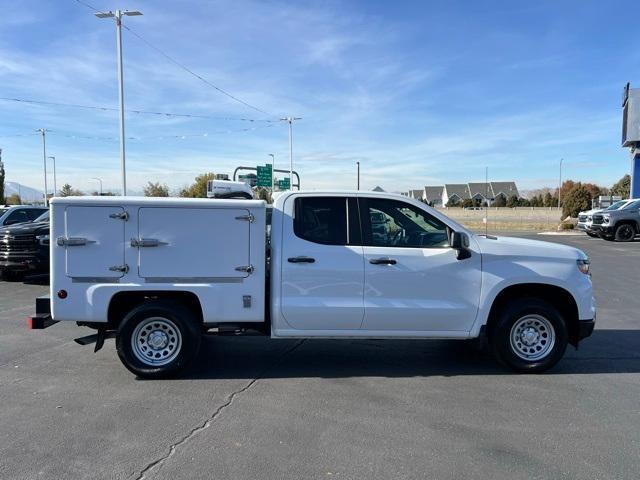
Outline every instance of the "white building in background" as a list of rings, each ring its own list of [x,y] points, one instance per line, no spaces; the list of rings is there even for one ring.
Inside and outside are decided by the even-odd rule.
[[[512,197],[521,198],[515,182],[511,181],[504,182],[487,182],[456,184],[446,184],[443,186],[426,186],[421,190],[410,190],[402,194],[412,198],[419,199],[434,206],[446,206],[450,201],[461,202],[465,200],[475,200],[481,203],[488,202],[494,202],[496,198],[503,197],[505,202]]]

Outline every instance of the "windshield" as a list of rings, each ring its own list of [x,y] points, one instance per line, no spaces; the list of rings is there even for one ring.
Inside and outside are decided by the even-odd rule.
[[[49,221],[49,211],[47,211],[32,221],[35,222],[42,222]]]
[[[616,210],[621,208],[626,204],[628,203],[628,200],[621,200],[623,201],[618,201],[614,203],[605,209],[606,210]]]
[[[636,209],[640,207],[640,200],[636,200],[628,204],[621,209],[624,210],[629,210]]]

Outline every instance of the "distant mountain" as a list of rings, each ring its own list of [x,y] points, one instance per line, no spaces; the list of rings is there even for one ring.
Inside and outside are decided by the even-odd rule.
[[[14,194],[20,195],[23,203],[42,202],[43,198],[43,194],[42,191],[26,186],[20,184],[16,182],[11,182],[7,181],[5,184],[5,196],[8,197]]]

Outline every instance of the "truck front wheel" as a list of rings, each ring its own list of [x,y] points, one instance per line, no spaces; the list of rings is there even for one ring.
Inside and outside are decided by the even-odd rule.
[[[145,378],[163,378],[173,376],[185,368],[197,354],[201,340],[201,333],[189,310],[181,305],[162,301],[154,301],[140,305],[129,312],[120,324],[116,340],[116,348],[120,359],[127,369],[139,376]]]
[[[616,228],[615,233],[615,240],[619,242],[628,242],[633,240],[636,234],[634,226],[630,224],[621,224]]]
[[[490,331],[489,341],[492,352],[498,361],[516,371],[524,373],[537,373],[542,372],[554,366],[562,357],[566,349],[568,338],[566,323],[557,308],[547,302],[534,298],[524,298],[509,302],[498,314],[496,321]]]

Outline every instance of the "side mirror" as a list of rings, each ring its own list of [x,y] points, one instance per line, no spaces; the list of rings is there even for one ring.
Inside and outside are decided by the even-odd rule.
[[[451,248],[457,251],[457,256],[455,257],[459,260],[463,260],[471,257],[471,253],[469,249],[470,242],[467,234],[463,232],[457,232],[453,231],[451,235]]]

